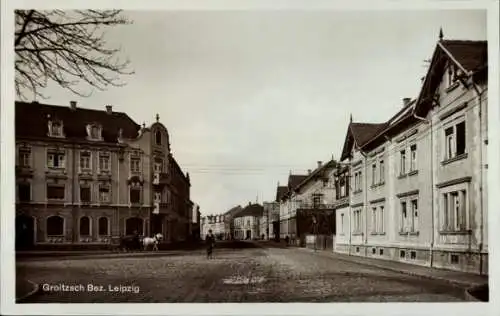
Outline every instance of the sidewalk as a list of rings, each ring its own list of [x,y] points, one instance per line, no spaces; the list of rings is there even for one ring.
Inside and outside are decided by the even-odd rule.
[[[82,259],[94,259],[117,258],[145,257],[166,256],[171,256],[182,255],[192,250],[162,250],[158,251],[146,251],[124,252],[98,251],[21,251],[16,252],[16,260],[30,260],[35,259],[50,260],[54,260],[63,258],[75,260]]]
[[[488,276],[483,276],[467,273],[427,267],[403,263],[394,261],[355,256],[350,256],[345,254],[335,253],[330,250],[317,250],[316,253],[313,249],[303,248],[295,248],[305,252],[309,252],[316,255],[329,257],[333,259],[347,261],[375,267],[382,269],[394,271],[409,275],[439,280],[447,282],[455,286],[469,288],[475,286],[483,285],[488,283]]]

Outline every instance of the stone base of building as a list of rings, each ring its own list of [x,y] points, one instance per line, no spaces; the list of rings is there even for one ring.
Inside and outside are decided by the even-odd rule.
[[[418,249],[411,247],[397,247],[374,245],[358,245],[336,244],[334,248],[334,252],[339,253],[384,260],[396,261],[404,263],[424,266],[442,269],[478,274],[488,275],[488,254],[484,253],[480,254],[476,252],[465,251],[433,250],[432,257],[430,249]]]

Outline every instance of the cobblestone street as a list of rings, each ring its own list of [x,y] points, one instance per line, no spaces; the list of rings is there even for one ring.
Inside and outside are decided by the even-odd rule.
[[[247,248],[245,249],[216,249],[214,260],[207,260],[202,250],[177,252],[163,256],[118,258],[58,259],[31,261],[18,261],[17,266],[17,277],[21,279],[29,279],[39,284],[43,290],[39,293],[27,302],[229,302],[354,302],[421,301],[431,302],[462,301],[463,290],[438,281],[423,279],[377,268],[315,255],[295,249],[267,248]],[[67,286],[82,284],[80,291],[65,291],[56,287],[61,284]],[[100,291],[89,291],[88,284],[94,284],[94,289],[102,287]],[[126,291],[119,292],[119,288],[127,286]]]

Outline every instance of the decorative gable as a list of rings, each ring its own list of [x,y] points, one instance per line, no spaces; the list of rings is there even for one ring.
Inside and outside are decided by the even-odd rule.
[[[103,140],[102,133],[102,126],[99,124],[96,123],[86,124],[87,138],[87,140],[97,141],[101,141]]]
[[[64,128],[63,121],[61,120],[56,119],[52,119],[49,114],[48,119],[48,136],[50,137],[54,137],[63,138],[65,137],[64,132]]]

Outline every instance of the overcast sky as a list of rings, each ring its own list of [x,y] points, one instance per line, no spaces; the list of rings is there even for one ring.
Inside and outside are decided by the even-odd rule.
[[[426,72],[424,60],[431,57],[441,25],[447,39],[486,39],[486,13],[482,11],[433,11],[349,12],[249,11],[244,12],[144,11],[125,13],[135,24],[108,31],[110,45],[121,45],[124,55],[131,59],[135,75],[124,78],[128,86],[95,93],[89,98],[81,98],[53,85],[42,93],[51,97],[46,103],[65,105],[75,99],[81,107],[102,109],[112,103],[114,110],[128,113],[137,123],[151,125],[157,112],[169,131],[174,156],[184,171],[191,174],[191,199],[200,205],[202,215],[221,213],[238,204],[274,199],[278,181],[285,185],[289,172],[305,174],[307,169],[314,169],[318,160],[326,161],[340,156],[350,113],[356,121],[383,122],[402,107],[402,97],[416,97],[420,87],[420,79]]]

